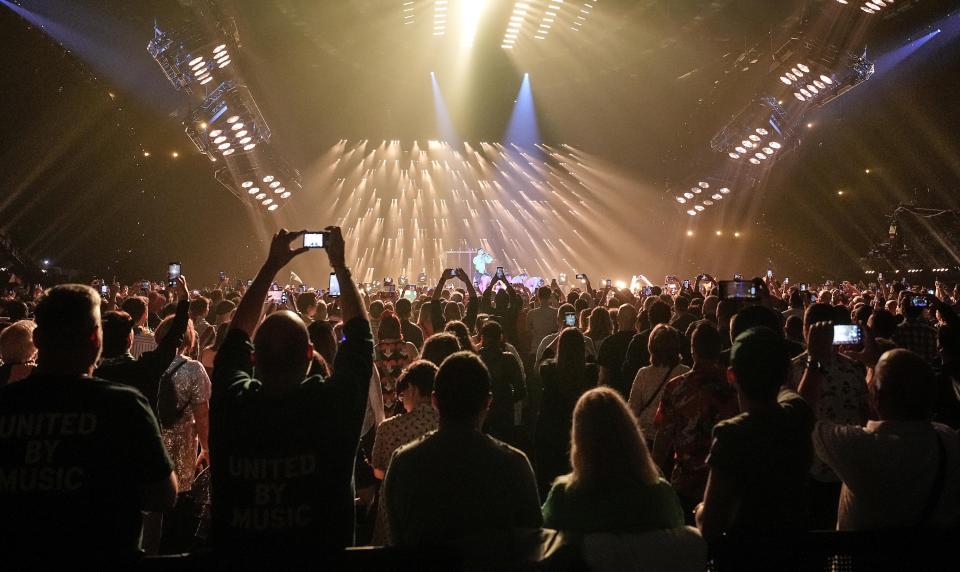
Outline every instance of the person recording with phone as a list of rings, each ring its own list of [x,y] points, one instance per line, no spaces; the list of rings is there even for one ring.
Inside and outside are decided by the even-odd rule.
[[[447,322],[461,319],[458,303],[451,300],[444,302],[442,295],[446,282],[453,278],[457,278],[463,283],[468,295],[468,300],[462,320],[472,332],[475,328],[476,320],[479,309],[480,301],[470,277],[462,268],[448,269],[444,270],[433,292],[429,309],[433,332],[442,332]]]
[[[483,292],[480,304],[480,311],[486,313],[498,316],[503,330],[503,334],[507,342],[515,346],[519,345],[517,325],[522,307],[522,301],[519,295],[507,279],[502,266],[497,268],[494,278]],[[493,289],[498,282],[504,287],[494,294]],[[491,305],[491,296],[494,300]]]
[[[345,262],[345,247],[339,226],[326,228],[326,253],[339,284],[344,341],[339,346],[330,378],[307,374],[314,350],[303,321],[291,311],[274,312],[259,323],[266,295],[278,272],[294,258],[308,251],[309,247],[291,248],[293,241],[306,233],[281,230],[273,237],[268,257],[238,306],[226,338],[215,359],[211,402],[212,544],[241,560],[247,555],[273,555],[280,545],[289,558],[328,554],[354,543],[354,500],[353,479],[356,453],[367,406],[368,390],[373,368],[373,342],[369,322],[357,287]]]
[[[937,347],[937,331],[923,315],[924,311],[932,304],[929,296],[922,294],[907,294],[900,297],[899,306],[899,312],[903,315],[904,319],[898,326],[891,339],[897,346],[914,352],[929,364],[934,365],[938,363],[939,357]]]

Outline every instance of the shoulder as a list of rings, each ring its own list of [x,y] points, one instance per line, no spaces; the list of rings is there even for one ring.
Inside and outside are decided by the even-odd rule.
[[[529,468],[530,464],[529,460],[525,453],[514,447],[497,439],[488,435],[483,435],[489,444],[490,449],[497,455],[516,467],[523,468]]]

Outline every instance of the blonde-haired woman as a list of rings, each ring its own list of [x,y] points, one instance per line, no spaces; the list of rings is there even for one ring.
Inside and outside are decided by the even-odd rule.
[[[671,485],[661,477],[652,459],[634,415],[617,392],[607,387],[591,389],[581,396],[574,409],[570,452],[572,472],[557,479],[550,491],[543,507],[544,527],[583,533],[623,531],[639,532],[680,527],[685,524],[679,500]]]

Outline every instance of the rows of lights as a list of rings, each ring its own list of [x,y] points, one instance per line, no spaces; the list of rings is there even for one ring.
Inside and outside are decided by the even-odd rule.
[[[255,200],[259,202],[269,211],[273,211],[279,208],[280,204],[279,201],[288,199],[292,194],[283,183],[276,175],[266,175],[259,181],[251,180],[247,180],[241,183],[241,187]]]
[[[433,36],[441,36],[445,35],[448,15],[448,0],[435,0],[434,5]]]
[[[407,0],[402,3],[401,10],[404,25],[412,24],[415,20],[415,8],[413,0]]]
[[[557,17],[561,9],[564,0],[550,0],[550,2],[543,14],[540,21],[539,26],[534,36],[535,39],[540,40],[545,40],[549,33],[551,28],[556,22]]]
[[[700,181],[696,185],[691,187],[690,190],[676,196],[675,199],[678,204],[690,207],[686,214],[694,217],[716,203],[723,200],[731,191],[729,187],[722,187],[711,192],[711,187],[709,183],[705,181]]]
[[[817,77],[811,72],[811,68],[803,63],[799,63],[779,77],[781,82],[795,90],[793,94],[796,99],[802,102],[811,102],[822,96],[834,87],[834,80],[826,74],[821,74]]]
[[[231,63],[231,59],[226,44],[222,43],[212,49],[212,54],[209,60],[201,55],[189,60],[188,64],[193,75],[193,81],[198,81],[200,85],[205,85],[213,81],[213,77],[212,73],[216,70],[225,68]]]
[[[518,0],[514,5],[502,42],[501,47],[507,49],[512,49],[520,35],[528,11],[530,7],[529,2],[522,1]]]
[[[270,131],[257,106],[252,94],[245,86],[238,85],[231,81],[225,81],[206,97],[202,104],[192,112],[190,120],[186,126],[186,132],[200,151],[215,162],[217,156],[227,157],[235,153],[246,153],[256,148],[259,143],[268,142],[270,135]]]
[[[581,28],[594,7],[596,0],[590,2],[585,1],[576,16],[570,28],[574,31],[580,31]]]
[[[747,134],[743,140],[732,150],[728,152],[728,156],[733,159],[747,158],[750,163],[755,165],[759,165],[764,161],[770,158],[782,148],[782,144],[774,138],[766,128],[758,127]]]
[[[894,4],[894,0],[870,0],[865,2],[860,6],[860,10],[869,14],[875,14],[881,11],[885,8],[890,7]],[[837,0],[838,3],[846,5],[849,4],[849,0]]]
[[[731,235],[735,238],[741,238],[741,231],[734,231]],[[695,235],[694,230],[687,230],[685,234],[689,237],[694,237]],[[715,236],[720,237],[724,236],[724,231],[720,230],[715,231]]]

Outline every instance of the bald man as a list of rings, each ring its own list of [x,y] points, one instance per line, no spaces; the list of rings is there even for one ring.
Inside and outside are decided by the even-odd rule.
[[[373,345],[370,325],[357,288],[344,262],[344,243],[339,227],[329,227],[326,253],[342,288],[340,301],[344,335],[329,379],[307,374],[314,352],[305,324],[296,314],[285,310],[271,314],[257,327],[267,292],[277,273],[306,248],[291,250],[291,243],[304,233],[281,230],[272,240],[269,256],[240,303],[215,362],[210,417],[211,464],[213,484],[212,542],[240,559],[253,552],[263,556],[276,553],[281,546],[287,558],[334,551],[353,544],[354,512],[353,468],[367,402],[368,386],[373,366]]]
[[[935,375],[924,359],[909,350],[897,349],[883,354],[877,362],[869,397],[880,421],[868,421],[865,427],[818,421],[813,433],[813,442],[817,455],[833,469],[843,482],[839,505],[837,526],[839,530],[890,529],[914,527],[946,527],[960,519],[960,442],[957,432],[944,425],[931,422],[936,393]],[[814,407],[820,395],[823,376],[819,368],[809,367],[799,388],[800,394]],[[832,326],[820,322],[809,330],[814,344],[832,341]],[[867,347],[873,344],[868,333]]]

